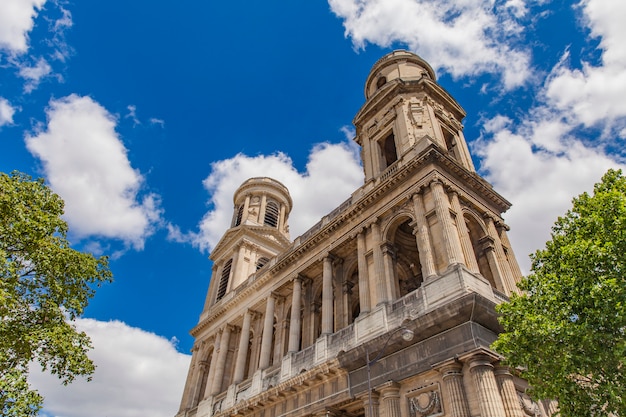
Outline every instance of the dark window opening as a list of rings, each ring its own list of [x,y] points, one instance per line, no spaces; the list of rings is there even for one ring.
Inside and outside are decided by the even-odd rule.
[[[264,219],[264,224],[271,227],[277,227],[278,223],[279,209],[278,204],[272,201],[269,201],[266,206],[265,218]]]
[[[241,224],[243,213],[244,207],[243,203],[241,206],[240,204],[238,211],[235,223],[235,226],[237,226]]]
[[[258,259],[256,263],[256,270],[259,270],[269,262],[269,259],[266,257],[262,257]]]
[[[382,76],[379,78],[378,79],[376,85],[377,89],[381,88],[387,81],[386,77]]]
[[[459,159],[459,156],[457,146],[457,142],[456,135],[446,128],[442,126],[442,130],[445,142],[449,155],[456,159]]]
[[[398,159],[397,155],[395,142],[395,138],[393,133],[392,133],[386,137],[383,142],[382,147],[383,154],[385,162],[385,168],[389,166],[394,163]]]
[[[216,300],[219,300],[224,297],[227,289],[229,277],[230,275],[232,263],[232,258],[223,267],[220,281],[217,294]]]

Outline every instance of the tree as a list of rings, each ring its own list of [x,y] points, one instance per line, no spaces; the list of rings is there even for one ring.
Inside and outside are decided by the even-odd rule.
[[[557,399],[561,416],[626,416],[626,180],[621,171],[609,170],[594,187],[593,195],[584,193],[573,200],[573,208],[557,220],[552,229],[552,239],[532,256],[532,272],[518,285],[525,293],[511,296],[510,302],[501,304],[498,309],[504,330],[492,347],[506,357],[506,363],[521,370],[521,374],[532,386],[530,394],[537,399]]]
[[[48,188],[41,179],[35,181],[23,174],[14,171],[10,176],[0,172],[0,416],[35,416],[42,405],[43,399],[27,382],[29,367],[33,362],[38,362],[42,369],[58,376],[63,384],[68,384],[77,376],[89,376],[96,369],[86,353],[91,347],[89,337],[83,332],[78,332],[72,322],[81,315],[100,283],[112,281],[107,258],[80,252],[71,248],[66,237],[69,228],[62,218],[64,204],[62,199]]]

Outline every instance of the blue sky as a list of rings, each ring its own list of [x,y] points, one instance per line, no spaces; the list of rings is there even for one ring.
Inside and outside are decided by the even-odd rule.
[[[556,217],[565,212],[572,197],[590,188],[609,167],[624,167],[626,128],[626,3],[621,0],[549,1],[501,0],[491,1],[363,0],[228,2],[5,0],[0,3],[0,172],[19,170],[44,179],[66,202],[66,216],[75,248],[110,255],[115,282],[100,289],[77,326],[91,334],[98,368],[91,384],[79,380],[67,388],[34,371],[31,381],[46,397],[45,416],[92,417],[173,416],[177,410],[193,341],[188,332],[200,314],[212,269],[207,255],[231,221],[233,192],[248,176],[271,176],[288,185],[295,203],[289,222],[293,239],[348,197],[363,181],[351,120],[364,101],[363,84],[372,64],[395,48],[414,50],[435,68],[439,81],[466,109],[465,132],[477,168],[514,206],[506,215],[515,252],[525,272],[529,270],[528,254],[542,246]]]

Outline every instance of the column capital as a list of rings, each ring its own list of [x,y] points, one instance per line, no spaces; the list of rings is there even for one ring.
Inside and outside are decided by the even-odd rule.
[[[494,364],[495,360],[492,356],[484,354],[478,354],[467,359],[467,363],[470,370],[472,370],[478,367],[483,367],[494,368]]]
[[[377,386],[376,389],[380,392],[382,396],[387,396],[394,393],[398,393],[399,395],[399,391],[401,386],[398,382],[391,380]]]

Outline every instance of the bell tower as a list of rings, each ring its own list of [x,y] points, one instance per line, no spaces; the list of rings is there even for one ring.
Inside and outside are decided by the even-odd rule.
[[[463,127],[460,122],[465,116],[465,112],[461,107],[436,81],[435,72],[428,63],[415,54],[400,49],[385,56],[375,63],[365,83],[365,96],[367,101],[354,119],[357,132],[356,141],[362,148],[362,159],[366,182],[392,170],[397,161],[404,159],[411,158],[433,144],[453,158],[466,169],[475,171],[462,131]]]
[[[210,259],[214,262],[213,273],[205,306],[205,310],[217,302],[227,297],[230,292],[240,286],[290,244],[288,221],[288,217],[293,205],[288,189],[278,181],[267,177],[258,177],[246,180],[237,190],[234,195],[234,207],[231,227],[224,235],[210,255]]]

